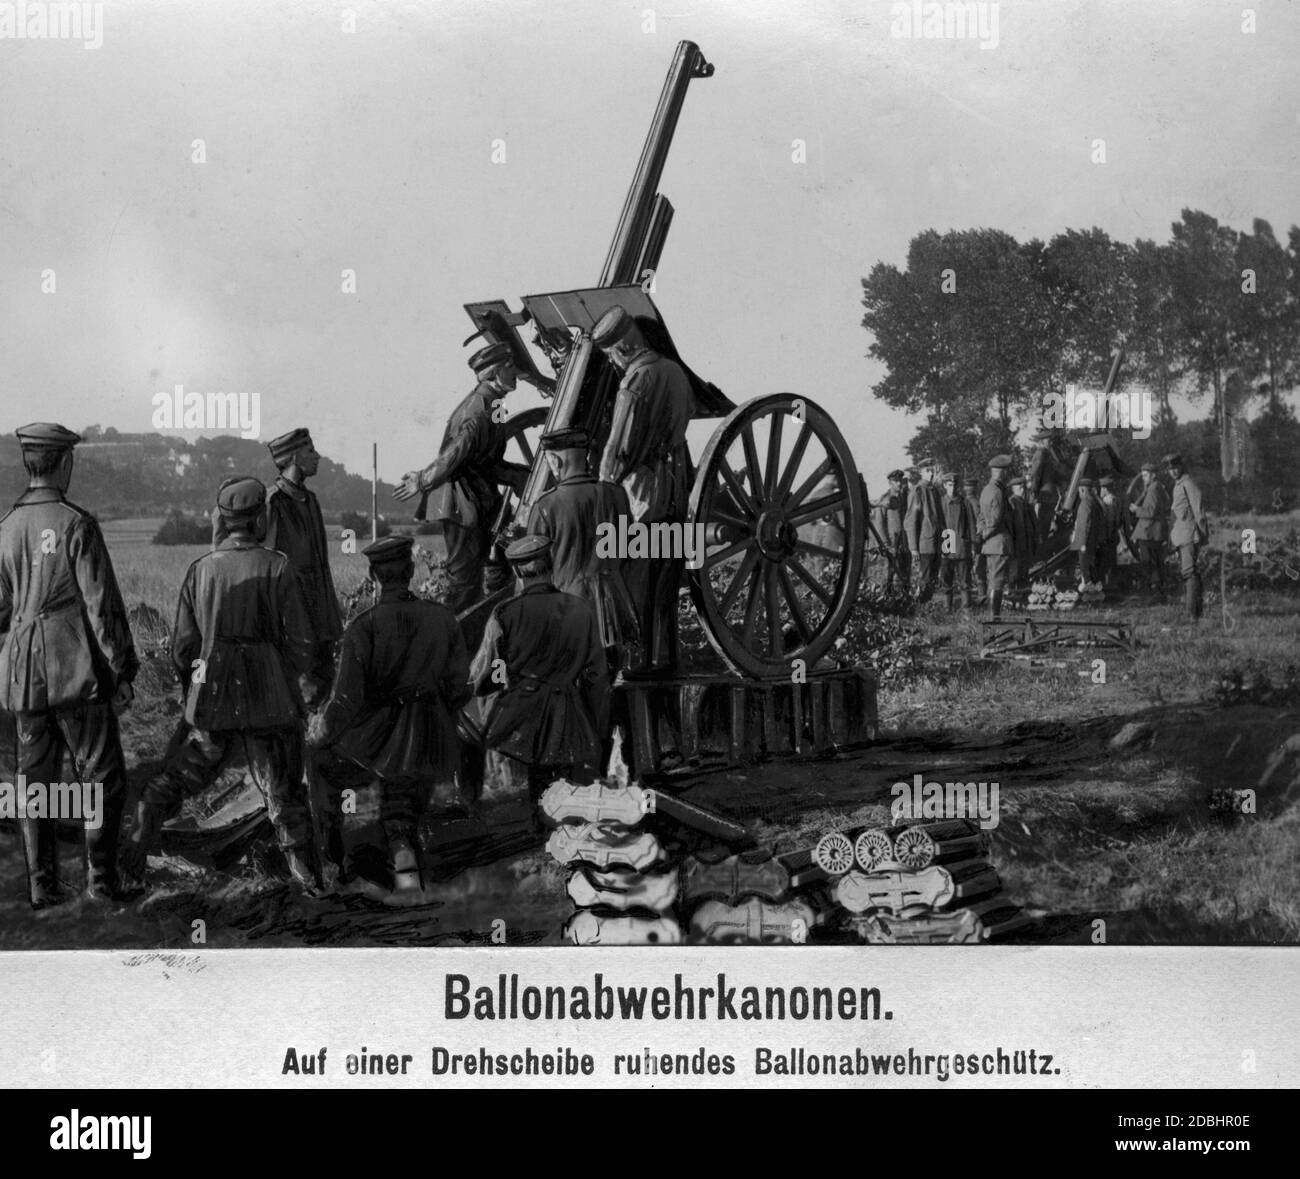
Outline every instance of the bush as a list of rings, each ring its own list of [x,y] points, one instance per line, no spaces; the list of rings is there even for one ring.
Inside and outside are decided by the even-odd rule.
[[[186,515],[178,509],[172,509],[152,539],[152,543],[158,545],[190,545],[211,543],[212,529],[211,521],[204,517],[192,517]]]
[[[354,512],[346,512],[341,515],[340,525],[341,529],[349,529],[353,531],[358,541],[368,543],[371,535],[371,521],[369,516]],[[391,535],[392,527],[382,515],[378,517],[376,534],[379,539]]]

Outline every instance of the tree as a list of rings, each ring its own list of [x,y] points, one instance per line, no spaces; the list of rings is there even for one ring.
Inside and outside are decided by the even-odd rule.
[[[1172,284],[1172,249],[1167,245],[1159,245],[1151,239],[1138,239],[1128,260],[1133,286],[1134,310],[1132,329],[1127,342],[1130,372],[1156,395],[1155,429],[1162,433],[1171,431],[1176,421],[1170,398],[1181,386],[1186,370],[1186,360],[1181,350],[1182,334],[1174,303]]]
[[[1255,218],[1252,233],[1238,236],[1236,263],[1243,289],[1236,328],[1240,362],[1247,377],[1253,381],[1262,378],[1270,406],[1277,408],[1281,393],[1294,385],[1296,379],[1297,341],[1300,337],[1300,301],[1297,297],[1292,270],[1295,259],[1277,240],[1269,223]],[[1290,239],[1293,252],[1298,241],[1294,228]]]

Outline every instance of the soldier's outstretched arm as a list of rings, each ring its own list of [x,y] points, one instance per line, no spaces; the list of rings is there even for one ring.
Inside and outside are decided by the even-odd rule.
[[[322,748],[335,744],[352,723],[365,704],[366,692],[365,670],[371,665],[372,645],[370,627],[355,621],[345,631],[340,644],[337,664],[338,668],[329,697],[320,715],[320,720],[312,728],[308,741],[313,747]]]
[[[469,682],[475,695],[489,695],[508,685],[500,683],[501,677],[493,678],[494,669],[505,666],[501,659],[500,648],[503,632],[495,610],[490,616],[484,630],[483,638],[469,671]]]
[[[70,566],[82,595],[92,635],[110,672],[114,689],[134,681],[139,665],[127,614],[107,548],[97,523],[91,517],[84,517],[72,527],[68,538]]]
[[[470,685],[470,665],[467,647],[460,625],[453,617],[450,630],[446,671],[443,680],[442,689],[445,701],[453,709],[458,709],[471,699],[474,694]]]

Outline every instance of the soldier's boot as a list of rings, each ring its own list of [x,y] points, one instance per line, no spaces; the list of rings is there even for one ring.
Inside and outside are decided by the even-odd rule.
[[[945,588],[945,598],[947,610],[951,613],[954,607],[954,587],[950,585]]]
[[[1193,621],[1198,621],[1202,613],[1202,589],[1200,577],[1195,575],[1184,582],[1184,599],[1188,617]]]
[[[993,589],[990,599],[990,617],[995,620],[1000,619],[1002,599],[1004,592],[1002,588]]]
[[[394,890],[401,892],[416,892],[422,889],[418,855],[415,849],[413,834],[409,823],[389,820],[382,824],[388,843],[392,869]]]
[[[97,828],[86,827],[84,832],[85,850],[85,883],[83,895],[88,901],[105,902],[118,899],[120,895],[117,862],[121,808],[120,803],[106,803],[103,808],[101,825]]]
[[[30,904],[33,909],[42,909],[59,903],[64,899],[59,888],[57,873],[57,852],[56,831],[50,822],[37,819],[20,819],[18,823],[26,862]]]
[[[325,894],[309,846],[301,844],[286,845],[282,843],[281,848],[291,879],[303,892],[312,897],[318,897]]]
[[[146,887],[147,857],[156,848],[163,821],[161,808],[150,800],[143,798],[137,802],[130,829],[120,849],[121,887],[123,892],[134,893],[143,891]]]
[[[347,892],[357,881],[343,836],[343,816],[332,809],[319,820],[321,835],[319,876],[322,886]]]
[[[971,594],[969,588],[963,587],[960,593],[960,607],[963,612],[969,612],[971,605]]]

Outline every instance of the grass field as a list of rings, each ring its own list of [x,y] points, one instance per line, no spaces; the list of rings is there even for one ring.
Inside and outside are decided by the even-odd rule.
[[[867,609],[849,628],[845,659],[879,661],[881,742],[829,761],[768,763],[715,773],[685,787],[687,795],[745,822],[762,842],[784,851],[807,845],[828,829],[850,826],[869,807],[890,801],[890,784],[915,774],[1000,781],[1002,821],[991,834],[994,861],[1012,899],[1043,919],[1033,937],[1069,943],[1300,943],[1300,748],[1300,689],[1300,601],[1284,572],[1275,587],[1229,588],[1226,605],[1212,579],[1201,625],[1188,625],[1177,603],[1161,607],[1135,596],[1077,616],[1129,620],[1139,642],[1137,654],[1107,654],[1104,683],[1097,680],[1091,651],[1062,652],[1036,663],[980,659],[978,623],[932,602],[914,615],[884,620]],[[555,942],[566,904],[553,866],[535,841],[446,879],[440,913],[396,927],[327,903],[296,900],[253,865],[230,874],[169,864],[164,889],[109,921],[74,904],[32,915],[22,901],[22,868],[16,838],[0,835],[0,945],[38,947],[82,945],[185,946],[192,913],[204,913],[210,945],[475,943],[485,941],[488,917],[505,916],[515,941]],[[105,527],[128,608],[147,603],[170,624],[181,576],[203,547],[160,548],[147,543],[158,521],[123,521]],[[178,714],[175,682],[157,634],[136,628],[145,663],[122,731],[129,764],[137,777],[155,771]],[[1241,527],[1254,527],[1275,561],[1292,561],[1296,516],[1237,521],[1216,540],[1220,546]],[[333,560],[336,583],[343,594],[361,583],[365,559],[339,552]],[[1225,809],[1223,792],[1256,790],[1253,814]]]

